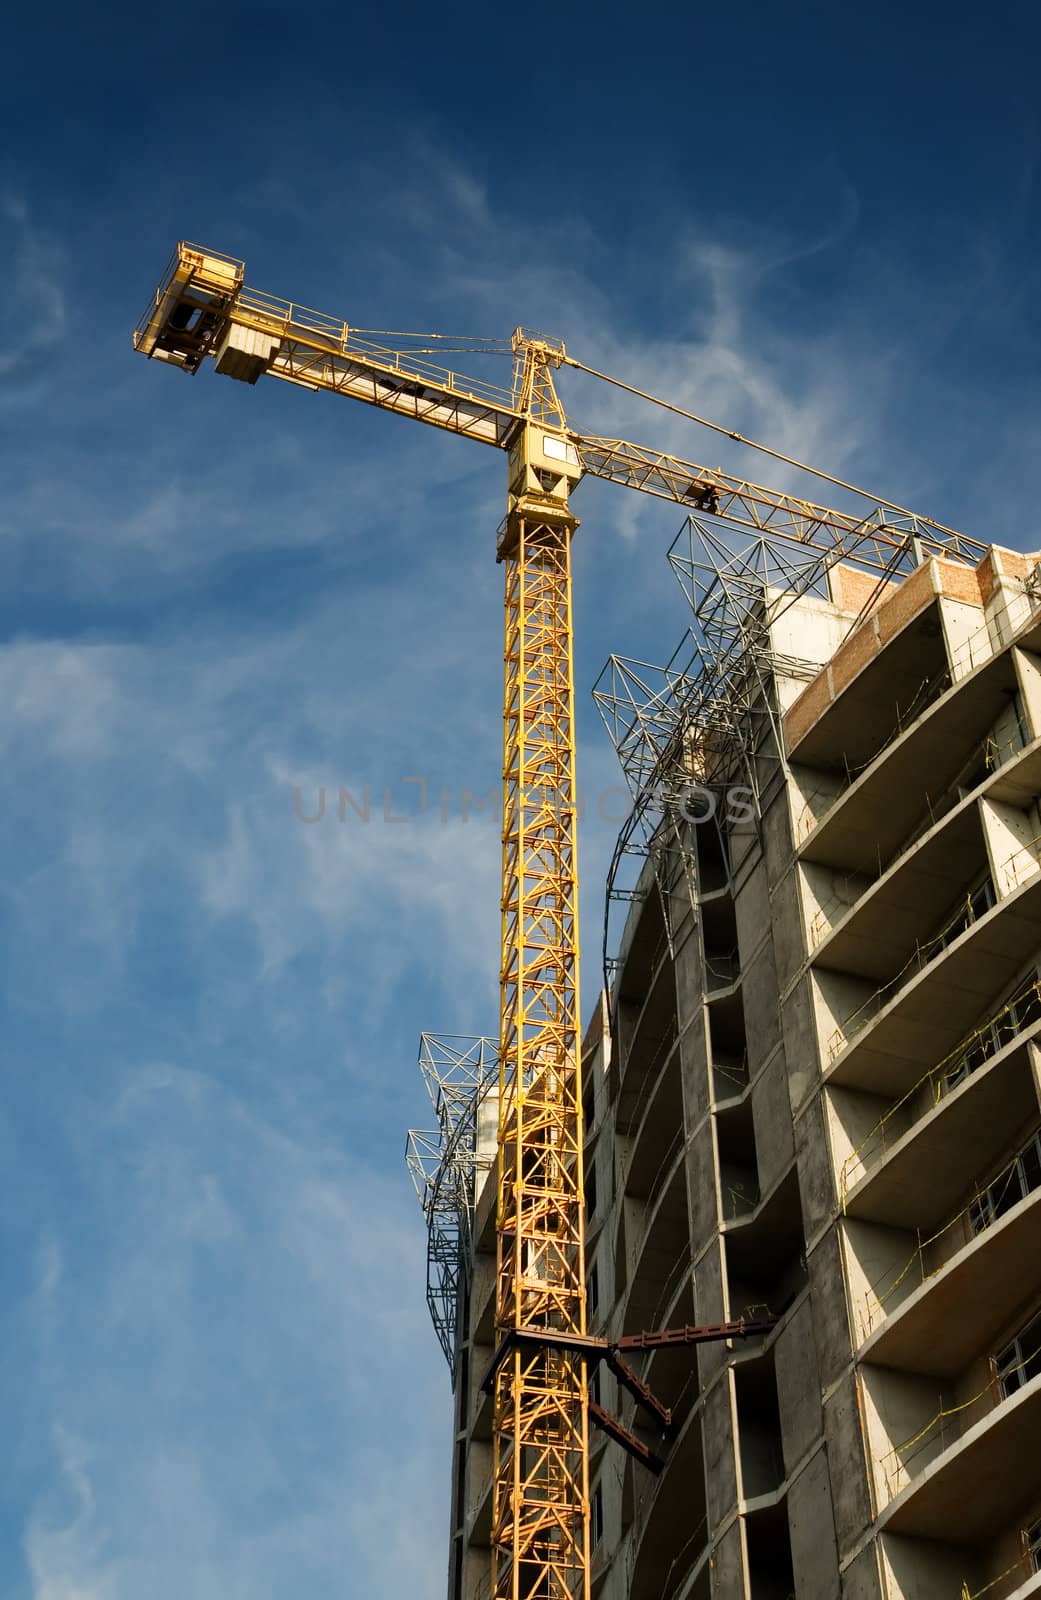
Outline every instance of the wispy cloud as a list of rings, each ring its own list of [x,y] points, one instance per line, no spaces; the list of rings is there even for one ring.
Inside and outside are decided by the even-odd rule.
[[[26,198],[9,190],[0,195],[0,244],[9,267],[9,287],[0,306],[0,377],[8,379],[33,375],[35,360],[58,344],[66,328],[66,297],[63,253],[55,240],[33,224]]]
[[[166,1064],[119,1075],[106,1113],[80,1135],[82,1161],[107,1160],[108,1175],[95,1185],[105,1221],[90,1306],[81,1301],[82,1254],[73,1246],[72,1282],[45,1267],[46,1287],[28,1313],[47,1322],[34,1377],[51,1411],[51,1442],[59,1477],[31,1515],[24,1540],[35,1600],[106,1600],[113,1595],[278,1597],[305,1580],[330,1594],[345,1567],[357,1572],[361,1593],[378,1590],[382,1565],[409,1580],[423,1600],[435,1600],[441,1564],[439,1517],[422,1509],[422,1481],[435,1468],[444,1438],[416,1430],[414,1418],[430,1408],[447,1424],[446,1394],[425,1361],[428,1333],[415,1313],[424,1262],[403,1186],[363,1163],[348,1162],[297,1109],[291,1128],[272,1124],[256,1099],[250,1105],[203,1073]],[[376,1431],[399,1446],[357,1477],[356,1444]],[[409,1538],[397,1532],[402,1493],[417,1495]]]

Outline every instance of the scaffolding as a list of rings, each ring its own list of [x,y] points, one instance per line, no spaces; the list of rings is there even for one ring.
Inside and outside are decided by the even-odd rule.
[[[827,573],[837,556],[763,534],[750,538],[689,516],[668,551],[669,562],[692,612],[692,622],[664,667],[611,655],[594,686],[594,699],[616,751],[630,793],[631,807],[616,842],[607,881],[603,950],[605,984],[609,989],[620,965],[615,928],[616,916],[657,889],[671,955],[684,919],[696,915],[698,888],[693,828],[710,822],[717,829],[724,861],[729,865],[728,801],[740,790],[749,819],[757,825],[764,791],[783,762],[776,678],[810,681],[820,664],[775,649],[775,626],[785,611],[807,594],[827,595]],[[891,571],[915,564],[913,528]]]
[[[435,1332],[455,1382],[455,1351],[461,1275],[467,1271],[473,1255],[473,1219],[481,1176],[494,1166],[499,1053],[498,1041],[486,1036],[423,1034],[420,1038],[418,1065],[434,1109],[437,1125],[435,1130],[408,1130],[405,1159],[427,1223],[427,1261],[426,1296]],[[482,1106],[490,1096],[492,1109],[486,1138]]]

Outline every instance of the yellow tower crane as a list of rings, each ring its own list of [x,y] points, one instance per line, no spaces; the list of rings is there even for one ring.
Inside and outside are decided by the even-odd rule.
[[[394,349],[335,319],[247,288],[242,261],[181,243],[133,337],[138,352],[193,373],[211,356],[219,373],[253,384],[264,374],[307,388],[337,392],[507,452],[507,507],[496,550],[505,571],[505,642],[497,1229],[496,1356],[487,1383],[494,1388],[494,1480],[492,1522],[493,1600],[589,1600],[588,1424],[591,1417],[653,1469],[660,1466],[650,1452],[587,1397],[589,1363],[605,1359],[638,1401],[662,1421],[669,1418],[623,1360],[625,1350],[745,1335],[762,1328],[745,1322],[630,1336],[610,1346],[586,1334],[582,1100],[581,1092],[571,542],[577,524],[568,501],[583,474],[604,478],[728,521],[885,572],[909,550],[909,533],[882,512],[863,520],[619,439],[582,436],[569,427],[552,376],[563,364],[584,369],[559,341],[515,331],[512,388],[499,388],[426,361],[426,348]],[[979,560],[985,547],[937,524],[918,520],[914,530],[920,549],[962,560]]]

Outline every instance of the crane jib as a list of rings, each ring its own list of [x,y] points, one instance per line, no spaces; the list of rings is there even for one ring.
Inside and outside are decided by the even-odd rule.
[[[241,260],[184,244],[179,246],[134,336],[135,349],[194,374],[207,357],[213,357],[220,372],[252,384],[266,374],[302,387],[339,393],[488,445],[510,450],[523,423],[535,420],[553,423],[552,444],[576,457],[582,473],[680,504],[695,512],[788,542],[826,550],[832,556],[887,573],[902,551],[910,552],[916,540],[918,552],[972,564],[983,558],[985,544],[920,518],[873,506],[867,514],[836,510],[626,440],[582,436],[568,428],[554,393],[547,410],[546,387],[550,369],[565,359],[561,343],[518,331],[514,337],[515,371],[511,389],[489,384],[421,359],[414,352],[390,349],[362,339],[346,322],[246,287]]]

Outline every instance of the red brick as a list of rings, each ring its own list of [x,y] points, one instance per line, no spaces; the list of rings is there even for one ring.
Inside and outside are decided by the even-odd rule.
[[[992,546],[975,569],[980,589],[981,603],[987,604],[1002,577],[1025,579],[1033,569],[1035,561],[1032,557],[997,546]]]
[[[937,588],[936,563],[930,560],[910,574],[897,591],[878,611],[877,618],[881,641],[886,644],[904,627],[933,602]]]
[[[830,571],[830,590],[833,603],[841,609],[858,614],[869,600],[878,585],[877,575],[845,565],[838,565]],[[872,610],[882,603],[898,585],[888,580],[881,588],[872,603]]]
[[[831,660],[833,694],[837,697],[879,651],[875,619],[870,618],[847,640],[840,646]]]
[[[824,667],[821,672],[806,688],[788,710],[784,718],[785,742],[786,748],[790,753],[815,724],[831,702],[832,696],[828,668]]]
[[[937,561],[936,566],[941,593],[946,597],[979,607],[984,603],[981,591],[979,570],[970,568],[962,564],[944,561]]]

